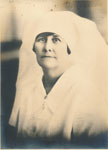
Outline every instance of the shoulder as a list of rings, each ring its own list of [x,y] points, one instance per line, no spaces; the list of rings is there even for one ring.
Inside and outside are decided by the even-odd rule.
[[[97,135],[102,133],[106,131],[108,131],[108,126],[107,122],[108,120],[107,115],[108,117],[108,111],[107,109],[108,105],[107,101],[104,97],[99,91],[94,84],[89,81],[83,80],[83,83],[82,80],[79,84],[79,87],[77,88],[76,93],[74,107],[74,115],[73,128],[74,134],[80,134],[78,135],[85,133],[86,131],[88,136]]]
[[[107,115],[108,117],[108,112],[107,107],[108,109],[108,103],[106,98],[105,95],[103,95],[98,87],[92,80],[91,78],[87,77],[86,73],[83,72],[81,68],[77,69],[75,67],[75,70],[71,72],[70,73],[70,79],[73,81],[69,81],[73,83],[71,87],[70,97],[72,97],[73,105],[75,106],[72,106],[73,118],[73,130],[74,134],[82,134],[87,131],[88,136],[96,135],[104,132],[108,130],[108,126],[107,122],[108,120]]]

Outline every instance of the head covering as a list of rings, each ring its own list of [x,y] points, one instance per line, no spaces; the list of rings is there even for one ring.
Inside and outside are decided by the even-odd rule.
[[[104,40],[97,29],[95,23],[87,19],[81,17],[71,12],[67,11],[58,11],[56,12],[47,12],[46,14],[37,16],[37,17],[26,25],[22,40],[23,42],[20,50],[19,61],[19,69],[16,87],[16,96],[12,114],[11,117],[11,124],[15,124],[17,118],[18,110],[22,102],[25,97],[23,96],[27,93],[29,97],[30,91],[33,87],[34,87],[36,78],[42,71],[37,63],[35,54],[32,49],[35,38],[37,35],[43,32],[52,32],[57,34],[64,38],[67,43],[67,44],[71,51],[70,59],[73,66],[80,67],[84,70],[84,73],[91,82],[96,85],[97,89],[99,90],[102,95],[104,100],[106,101],[108,97],[107,93],[108,87],[107,88],[108,82],[108,51],[108,47]]]

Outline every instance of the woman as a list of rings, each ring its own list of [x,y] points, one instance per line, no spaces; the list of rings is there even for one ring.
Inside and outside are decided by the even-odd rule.
[[[97,30],[95,24],[91,21],[84,18],[80,17],[75,14],[71,12],[65,11],[59,12],[50,12],[38,18],[33,22],[27,28],[24,33],[23,42],[20,52],[19,71],[16,88],[16,97],[12,113],[10,117],[9,124],[12,126],[17,128],[17,136],[19,137],[49,141],[71,141],[71,143],[75,143],[79,141],[83,138],[84,145],[89,141],[103,134],[108,130],[107,117],[107,57],[108,55],[107,46],[103,39]],[[85,142],[85,139],[91,139],[89,140]]]

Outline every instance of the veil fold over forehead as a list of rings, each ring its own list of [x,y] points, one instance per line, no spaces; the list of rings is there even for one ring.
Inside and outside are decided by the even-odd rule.
[[[42,72],[36,61],[36,57],[32,49],[35,38],[37,35],[43,32],[52,32],[57,34],[63,37],[71,51],[70,59],[73,66],[79,67],[83,69],[86,74],[86,75],[97,87],[103,95],[103,96],[106,100],[108,96],[107,93],[108,87],[108,47],[104,40],[97,29],[95,23],[87,19],[81,17],[71,12],[67,11],[60,11],[56,12],[49,12],[36,17],[30,22],[26,25],[22,41],[24,41],[20,50],[19,61],[19,69],[16,87],[17,88],[16,95],[16,103],[20,104],[19,100],[17,103],[19,89],[26,88],[28,92],[28,88],[33,88],[37,75]]]

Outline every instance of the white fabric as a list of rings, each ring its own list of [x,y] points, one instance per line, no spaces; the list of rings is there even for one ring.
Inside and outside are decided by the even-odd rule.
[[[16,87],[16,96],[12,113],[10,118],[9,123],[14,126],[18,125],[18,132],[22,132],[26,137],[26,134],[30,136],[35,136],[36,134],[42,136],[48,136],[59,133],[61,130],[67,139],[70,139],[70,135],[73,127],[74,134],[80,134],[89,128],[88,134],[96,134],[103,131],[107,130],[108,124],[107,120],[107,116],[108,84],[108,49],[107,45],[104,41],[97,29],[95,24],[91,21],[84,18],[80,17],[75,14],[71,12],[65,11],[59,12],[50,12],[40,17],[34,18],[34,22],[28,23],[24,33],[23,39],[23,43],[20,51],[19,66],[19,70]],[[47,100],[44,100],[45,92],[41,81],[42,75],[42,70],[38,65],[36,61],[36,57],[32,49],[35,38],[38,34],[44,32],[53,32],[63,37],[66,41],[71,51],[70,60],[71,58],[72,68],[67,71],[63,75],[57,82],[56,84],[49,94]],[[35,121],[32,117],[38,118],[36,117],[41,116],[42,120],[40,121]],[[34,125],[37,129],[37,133],[32,133],[33,128],[29,129]],[[46,109],[42,110],[43,102],[45,101]],[[35,117],[33,114],[34,111]],[[46,119],[47,121],[45,126]],[[57,104],[57,108],[55,107]]]

